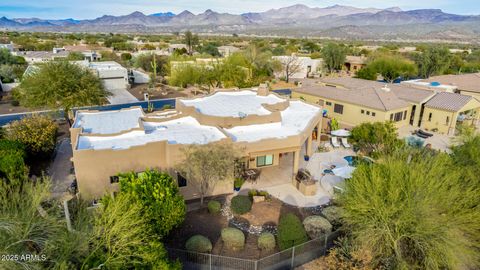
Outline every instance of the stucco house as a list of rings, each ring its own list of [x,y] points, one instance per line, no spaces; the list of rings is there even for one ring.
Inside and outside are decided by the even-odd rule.
[[[352,127],[365,122],[388,121],[393,121],[398,128],[409,125],[452,135],[455,133],[457,123],[466,121],[476,125],[480,122],[480,101],[474,97],[446,91],[441,91],[420,85],[412,84],[387,84],[379,82],[352,78],[326,78],[317,82],[293,90],[292,97],[301,99],[323,106],[327,117],[337,119],[341,126]]]
[[[220,46],[217,48],[220,54],[224,57],[228,57],[232,54],[236,52],[240,51],[240,49],[234,46],[231,46],[228,45],[224,46]]]
[[[256,90],[222,91],[203,97],[191,99],[177,99],[175,109],[146,115],[140,108],[131,108],[118,111],[99,112],[95,111],[77,111],[71,132],[74,166],[80,194],[87,198],[97,198],[108,192],[115,191],[118,187],[115,177],[118,173],[132,171],[140,172],[148,168],[156,168],[169,171],[175,177],[174,166],[183,160],[182,148],[188,145],[231,142],[241,151],[244,157],[239,163],[245,168],[264,168],[278,165],[284,154],[293,154],[292,179],[298,170],[301,148],[305,148],[308,155],[313,154],[312,142],[322,123],[321,107],[298,100],[283,98],[262,87]],[[195,186],[183,177],[179,184],[181,192],[187,200],[197,198],[199,194]],[[233,179],[229,179],[225,184],[217,185],[210,195],[230,193],[233,188]]]
[[[295,67],[295,72],[289,76],[289,78],[296,79],[302,79],[312,77],[319,77],[323,70],[323,59],[313,59],[309,57],[304,57],[292,55],[293,56],[273,56],[272,59],[276,59],[284,66],[283,70],[276,75],[276,77],[286,77],[286,70],[285,66],[289,64]]]
[[[365,67],[367,59],[365,56],[346,56],[346,57],[343,68],[348,72],[356,73],[356,72],[364,67]]]
[[[453,88],[455,93],[457,93],[474,97],[480,100],[480,73],[468,73],[470,74],[450,75],[434,76],[429,78],[425,80],[421,80],[422,82],[426,82],[431,85],[444,86],[449,86]]]
[[[24,57],[27,63],[31,64],[40,63],[51,61],[57,59],[64,58],[68,57],[69,54],[70,53],[64,50],[53,50],[51,51],[21,51],[13,52],[15,55]],[[54,48],[57,49],[59,48]]]

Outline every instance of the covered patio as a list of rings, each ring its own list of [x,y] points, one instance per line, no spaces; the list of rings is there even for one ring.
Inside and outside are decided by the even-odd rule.
[[[317,190],[315,196],[306,196],[299,191],[292,183],[295,162],[294,161],[294,153],[283,153],[280,158],[278,166],[262,168],[259,178],[254,182],[245,182],[239,193],[242,194],[247,194],[249,190],[254,189],[267,191],[273,196],[288,204],[299,207],[313,207],[325,204],[329,202],[333,195],[333,186],[343,183],[343,178],[331,174],[324,175],[323,171],[332,167],[332,165],[338,167],[347,166],[348,162],[343,158],[346,156],[351,156],[355,153],[350,149],[335,149],[329,152],[315,153],[311,154],[309,160],[305,161],[303,157],[306,153],[307,143],[305,143],[299,153],[298,169],[304,168],[311,172],[312,179],[316,181],[315,185]],[[317,149],[319,143],[316,141],[312,141],[312,149]]]

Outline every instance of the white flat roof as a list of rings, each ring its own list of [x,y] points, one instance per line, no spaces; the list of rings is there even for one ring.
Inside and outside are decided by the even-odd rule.
[[[290,106],[285,110],[281,112],[282,122],[243,126],[238,126],[228,129],[224,129],[229,136],[236,142],[253,142],[273,138],[284,138],[300,134],[317,114],[321,114],[321,108],[298,101],[290,101]]]
[[[193,99],[194,100],[180,100],[184,105],[195,107],[197,111],[203,114],[208,115],[226,117],[240,117],[248,115],[267,115],[271,113],[261,105],[264,104],[276,104],[284,101],[285,100],[270,93],[268,96],[258,96],[256,92],[248,90],[242,90],[244,91],[232,92],[218,92],[213,95],[205,97]]]
[[[439,89],[444,91],[453,92],[458,88],[456,86],[441,84],[437,82],[428,82],[421,80],[423,79],[418,79],[416,80],[410,80],[402,82],[402,84],[406,84],[415,85],[422,87],[424,87],[430,89]]]
[[[131,131],[120,135],[104,137],[96,136],[80,136],[77,145],[77,149],[126,149],[133,146],[144,145],[151,142],[162,141],[167,141],[171,144],[206,144],[226,138],[226,136],[215,127],[200,125],[197,120],[192,117],[185,117],[160,123],[152,122],[144,122],[145,131]]]
[[[82,128],[82,133],[97,134],[111,134],[120,132],[139,127],[139,118],[144,116],[143,110],[140,108],[132,108],[130,109],[112,111],[99,111],[87,112],[77,111],[73,128]]]

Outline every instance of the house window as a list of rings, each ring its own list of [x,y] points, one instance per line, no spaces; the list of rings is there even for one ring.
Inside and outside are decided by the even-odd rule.
[[[372,112],[372,116],[375,117],[376,115],[376,113],[374,112]]]
[[[187,179],[178,172],[177,173],[177,181],[178,187],[183,187],[187,186]]]
[[[273,165],[273,155],[267,155],[263,156],[258,156],[256,159],[256,163],[257,167],[259,167]]]
[[[450,124],[449,123],[449,119],[450,121],[449,116],[447,116],[446,119],[446,125]]]
[[[390,121],[394,121],[393,120],[394,115],[392,114],[390,114]]]
[[[110,176],[110,182],[111,184],[116,183],[120,182],[119,181],[119,176]]]
[[[332,104],[332,103],[327,101],[326,104],[327,106],[331,106]]]
[[[429,113],[428,121],[431,122],[432,118],[432,113]]]
[[[334,112],[339,114],[343,114],[343,108],[344,106],[340,104],[335,104],[334,107]]]
[[[367,111],[366,114],[369,115],[370,115],[370,111]]]
[[[403,112],[399,112],[395,113],[394,117],[394,121],[397,122],[401,121],[402,120]]]
[[[403,118],[403,120],[406,120],[407,112],[408,111],[404,111]]]
[[[366,112],[363,110],[361,110],[361,114],[364,114]]]

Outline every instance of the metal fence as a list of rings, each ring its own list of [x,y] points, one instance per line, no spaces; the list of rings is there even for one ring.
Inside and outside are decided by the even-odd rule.
[[[279,252],[257,260],[245,259],[202,253],[198,253],[184,250],[167,248],[170,258],[175,260],[178,259],[183,265],[183,269],[202,270],[218,270],[222,269],[229,270],[275,270],[292,269],[325,255],[328,249],[333,245],[333,241],[338,237],[339,232],[334,232],[318,239],[311,240],[302,244]]]

